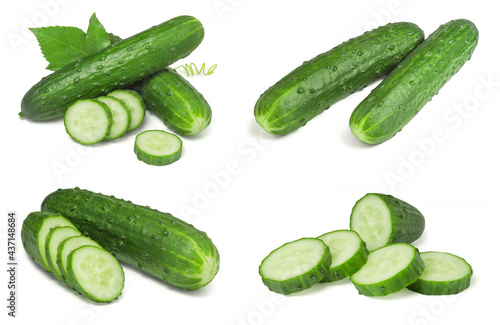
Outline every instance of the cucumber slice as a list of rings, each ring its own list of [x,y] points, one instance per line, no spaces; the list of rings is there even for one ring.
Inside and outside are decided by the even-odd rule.
[[[68,257],[67,267],[68,275],[73,286],[73,288],[87,298],[97,302],[109,302],[117,298],[121,293],[124,286],[124,273],[121,266],[113,255],[101,248],[93,246],[82,246],[72,251]]]
[[[366,243],[368,249],[371,251],[386,245],[396,243],[411,243],[421,236],[425,227],[425,220],[421,212],[411,205],[390,195],[372,193],[368,193],[364,197],[357,201],[352,211],[350,219],[350,229],[356,231]]]
[[[74,236],[69,238],[68,238],[61,242],[57,250],[57,262],[58,268],[62,278],[66,283],[71,284],[69,280],[67,269],[67,262],[69,254],[74,250],[82,246],[88,245],[89,246],[102,247],[98,243],[88,237],[82,236]]]
[[[160,130],[149,130],[141,133],[136,136],[134,151],[136,154],[138,159],[148,164],[152,165],[161,166],[170,164],[180,159],[182,148],[182,142],[180,138],[173,134]]]
[[[263,283],[272,291],[286,295],[304,290],[309,288],[323,279],[331,264],[331,256],[328,248],[324,242],[315,238],[304,238],[287,243],[273,251],[263,260],[259,268],[259,272],[262,278]]]
[[[321,240],[328,246],[332,257],[332,261],[326,276],[319,282],[334,282],[345,278],[357,272],[367,261],[369,252],[365,244],[356,232],[349,230],[339,230],[330,232],[318,237]]]
[[[94,144],[106,138],[111,130],[112,120],[111,112],[105,103],[103,103],[94,99],[87,99],[83,100],[79,100],[69,107],[65,113],[64,120],[66,131],[74,140],[82,144]]]
[[[130,111],[126,105],[122,100],[115,98],[107,96],[102,96],[95,99],[107,105],[111,113],[112,117],[112,122],[110,131],[108,135],[104,140],[112,140],[122,136],[127,130],[130,125],[131,117]]]
[[[422,252],[421,257],[425,264],[425,269],[416,282],[408,286],[408,289],[426,295],[447,295],[460,293],[469,287],[473,271],[470,265],[462,258],[452,254],[443,252]]]
[[[78,230],[72,227],[65,226],[67,227],[56,227],[51,229],[48,234],[45,244],[45,253],[47,257],[47,260],[49,267],[54,275],[59,279],[62,280],[61,273],[57,265],[57,251],[60,243],[66,239],[75,236],[80,236],[81,234]]]
[[[136,129],[142,122],[144,118],[145,114],[146,107],[143,101],[141,96],[136,91],[132,90],[124,89],[126,90],[116,90],[109,93],[106,95],[108,96],[122,100],[130,111],[131,117],[130,125],[126,131],[131,131]]]
[[[374,251],[369,254],[367,263],[357,272],[351,276],[351,280],[357,289],[359,293],[368,296],[383,296],[400,291],[418,279],[425,267],[417,249],[409,244],[403,243],[399,243],[382,247]]]

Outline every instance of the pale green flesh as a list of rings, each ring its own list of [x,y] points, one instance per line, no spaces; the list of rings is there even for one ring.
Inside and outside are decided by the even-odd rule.
[[[51,269],[53,274],[60,279],[62,279],[60,270],[57,265],[57,250],[61,242],[70,237],[82,235],[79,231],[72,227],[57,227],[52,229],[52,235],[50,239],[46,244],[47,249],[48,247],[49,256],[47,256],[48,260],[50,257],[52,267]]]
[[[367,263],[357,272],[350,279],[357,284],[373,284],[390,279],[404,269],[411,263],[415,256],[415,250],[412,246],[405,244],[394,244],[375,250],[369,254]]]
[[[320,263],[325,253],[325,245],[320,241],[312,239],[302,239],[285,245],[271,253],[263,262],[260,269],[262,276],[271,280],[282,281],[302,275],[310,271]]]
[[[358,235],[352,231],[346,230],[344,231],[337,231],[318,237],[320,239],[329,247],[332,258],[332,262],[330,268],[338,266],[344,263],[348,260],[360,249],[362,242]]]
[[[353,211],[353,215],[351,221],[351,229],[357,232],[365,243],[370,251],[383,246],[387,244],[392,231],[390,210],[389,210],[382,199],[375,195],[368,195],[357,203]]]
[[[102,97],[98,97],[97,100],[107,105],[112,115],[112,122],[111,129],[108,135],[104,140],[111,140],[121,136],[126,132],[130,124],[130,113],[128,109],[123,102],[112,97],[104,96]]]
[[[58,249],[58,256],[61,261],[61,265],[59,265],[59,271],[61,275],[64,275],[65,279],[68,279],[67,266],[67,260],[70,253],[74,250],[80,247],[85,245],[89,246],[102,247],[98,243],[87,237],[83,236],[75,236],[68,239],[61,243]]]
[[[157,130],[152,130],[143,132],[136,137],[136,146],[143,152],[152,156],[162,157],[171,155],[177,152],[181,149],[182,143],[180,139],[176,136],[172,134],[163,131]]]
[[[126,90],[116,90],[107,94],[107,96],[113,97],[122,100],[130,111],[130,115],[131,119],[130,124],[127,131],[131,131],[137,128],[142,122],[144,118],[145,112],[145,108],[142,102],[138,96],[139,95]]]
[[[462,259],[454,255],[448,253],[434,252],[425,252],[421,253],[421,257],[426,267],[420,277],[421,280],[427,281],[446,282],[461,279],[463,278],[472,272],[471,267]]]
[[[60,216],[61,217],[54,217],[46,218],[38,234],[38,249],[44,266],[47,271],[52,272],[48,264],[47,257],[45,253],[45,244],[47,236],[50,230],[55,227],[60,227],[67,226],[71,227],[76,228],[73,224],[64,217]]]
[[[91,144],[103,139],[108,133],[110,124],[110,120],[105,109],[102,106],[95,102],[90,100],[81,100],[72,105],[66,112],[64,119],[64,123],[68,134],[77,141],[86,144]]]

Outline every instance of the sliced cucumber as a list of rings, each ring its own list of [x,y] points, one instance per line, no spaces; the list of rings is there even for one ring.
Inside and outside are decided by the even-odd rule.
[[[345,278],[357,272],[367,261],[369,252],[360,236],[356,232],[349,230],[339,230],[330,232],[318,237],[321,240],[328,246],[332,257],[332,261],[326,276],[319,282],[334,282]]]
[[[262,262],[259,268],[259,272],[265,285],[272,291],[286,295],[304,290],[309,288],[323,279],[331,264],[331,257],[329,249],[323,241],[315,238],[303,238],[301,239],[287,243],[270,253]]]
[[[98,243],[88,237],[82,236],[74,236],[69,238],[68,238],[61,242],[57,250],[57,262],[59,271],[63,280],[69,284],[71,284],[69,280],[67,269],[67,262],[69,254],[74,250],[82,246],[88,245],[89,246],[102,247]]]
[[[385,246],[374,251],[369,254],[367,263],[357,272],[353,274],[350,278],[360,294],[368,296],[383,296],[400,291],[412,283],[416,281],[423,271],[425,266],[416,248],[406,243],[399,243]]]
[[[82,144],[94,144],[106,138],[111,130],[112,120],[112,115],[107,105],[94,99],[86,99],[84,100],[79,100],[69,107],[65,113],[64,120],[66,131],[73,139]]]
[[[355,204],[352,211],[350,219],[350,229],[356,231],[366,243],[368,249],[371,251],[386,245],[396,243],[411,243],[421,236],[425,227],[425,220],[421,212],[411,205],[390,195],[372,193],[368,193]]]
[[[412,284],[408,286],[408,289],[426,295],[447,295],[459,293],[468,288],[470,284],[473,271],[470,265],[462,258],[452,254],[443,252],[422,252],[421,257],[425,264],[425,269],[419,278]]]
[[[180,159],[182,148],[182,142],[180,138],[173,134],[160,130],[149,130],[141,133],[136,136],[134,151],[136,154],[138,159],[148,164],[152,165],[161,166],[170,164]]]
[[[108,135],[104,140],[112,140],[122,136],[128,129],[130,125],[131,119],[131,115],[130,111],[126,105],[122,100],[108,96],[102,96],[95,99],[105,104],[106,104],[110,111],[112,116],[112,123],[110,131]]]
[[[97,302],[109,302],[117,298],[121,293],[124,286],[124,273],[121,266],[113,255],[99,247],[91,246],[82,246],[72,251],[68,257],[67,267],[68,275],[73,286],[73,288],[86,297]]]
[[[45,253],[47,257],[47,261],[50,268],[52,272],[58,279],[63,280],[59,268],[57,264],[57,251],[60,243],[66,239],[75,236],[80,236],[81,234],[78,230],[72,227],[67,226],[65,227],[56,227],[51,229],[48,234],[46,239],[45,246]]]
[[[108,96],[122,100],[130,111],[131,117],[130,125],[126,131],[131,131],[136,129],[142,122],[144,118],[145,114],[146,107],[140,95],[136,91],[132,90],[124,89],[126,90],[116,90],[109,93],[106,95]]]

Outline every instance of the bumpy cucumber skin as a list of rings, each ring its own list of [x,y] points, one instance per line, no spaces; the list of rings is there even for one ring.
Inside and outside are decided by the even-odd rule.
[[[424,231],[425,227],[425,219],[422,213],[416,208],[410,204],[391,195],[376,193],[368,193],[356,203],[351,214],[350,229],[355,231],[357,230],[352,228],[352,222],[354,211],[356,204],[368,196],[373,195],[377,196],[383,201],[390,212],[391,218],[391,233],[385,245],[399,243],[411,243],[420,238]]]
[[[266,278],[262,273],[259,266],[259,272],[262,278],[263,283],[272,291],[280,294],[287,295],[305,290],[313,286],[321,281],[325,277],[326,273],[330,266],[332,257],[327,246],[323,243],[325,246],[325,252],[319,264],[313,269],[306,273],[310,276],[306,277],[302,275],[283,281],[278,281]],[[290,242],[281,246],[270,253],[268,256],[272,254],[275,251],[292,242]],[[262,265],[266,259],[264,259],[261,264]],[[298,240],[305,239],[303,238]]]
[[[389,72],[424,39],[424,33],[419,27],[411,23],[401,22],[386,25],[365,33],[346,42],[306,62],[291,72],[262,94],[255,105],[254,112],[256,120],[268,133],[276,135],[285,135],[303,126],[310,120],[328,108],[336,102],[361,89]]]
[[[371,284],[358,284],[351,276],[351,280],[360,294],[367,296],[385,296],[402,290],[412,283],[414,283],[425,269],[425,265],[417,249],[413,247],[415,254],[413,259],[407,267],[392,277],[390,279]],[[411,245],[405,243],[393,244],[396,245],[406,245],[411,246]],[[386,246],[379,248],[380,249],[386,248]]]
[[[42,210],[58,212],[74,223],[83,235],[90,237],[115,256],[118,260],[126,263],[154,276],[174,286],[187,290],[196,290],[205,286],[215,277],[219,267],[219,253],[212,241],[206,234],[193,226],[169,214],[143,206],[137,205],[132,202],[78,188],[72,189],[60,189],[48,195],[42,203]]]
[[[407,287],[410,290],[421,294],[428,295],[448,295],[457,294],[463,291],[469,287],[471,282],[471,278],[473,273],[471,266],[462,258],[455,255],[454,256],[464,261],[468,265],[470,269],[470,273],[462,278],[451,281],[431,281],[423,280],[419,278],[413,283]],[[428,252],[424,252],[420,254],[424,254]]]
[[[143,98],[148,109],[155,113],[164,123],[168,128],[177,133],[183,135],[194,135],[200,133],[211,123],[212,113],[210,106],[201,93],[200,93],[185,79],[173,69],[167,67],[166,69],[145,78],[140,84],[139,91]]]
[[[478,42],[478,30],[472,22],[464,19],[457,19],[442,25],[433,33],[397,66],[356,108],[353,112],[349,122],[352,133],[361,141],[368,144],[377,144],[386,141],[394,136],[432,99],[445,84],[470,58]]]
[[[98,97],[118,88],[123,88],[143,78],[148,75],[160,70],[191,53],[201,42],[204,36],[204,29],[200,22],[192,16],[179,16],[114,44],[100,51],[72,63],[45,77],[31,88],[22,99],[20,115],[35,121],[49,120],[63,117],[66,109],[78,99]]]

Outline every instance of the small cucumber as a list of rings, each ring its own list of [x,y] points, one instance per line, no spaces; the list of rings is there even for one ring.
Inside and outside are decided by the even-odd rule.
[[[360,141],[370,144],[376,144],[381,143],[391,138],[403,128],[439,91],[445,84],[470,58],[478,42],[478,30],[472,22],[464,19],[457,19],[442,25],[434,32],[407,57],[356,107],[351,116],[349,124],[352,132]]]
[[[48,234],[46,239],[45,246],[45,252],[47,259],[49,267],[56,278],[63,281],[62,275],[58,267],[57,258],[57,251],[59,246],[61,242],[68,238],[75,236],[80,236],[81,234],[78,230],[74,228],[69,226],[63,227],[56,227],[51,229]]]
[[[160,130],[149,130],[141,133],[136,136],[134,151],[136,154],[138,159],[148,164],[158,166],[162,166],[170,164],[180,159],[182,148],[182,142],[180,138],[173,134]]]
[[[88,145],[96,143],[107,138],[110,133],[112,125],[112,114],[106,103],[93,99],[86,99],[77,101],[67,109],[64,118],[64,123],[67,133],[77,142]]]

